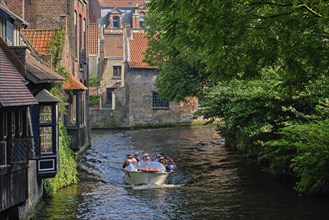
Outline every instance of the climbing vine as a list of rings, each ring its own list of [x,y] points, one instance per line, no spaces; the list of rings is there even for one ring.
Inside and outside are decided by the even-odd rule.
[[[59,55],[59,53],[61,49],[64,42],[65,36],[65,32],[64,30],[60,30],[56,32],[55,36],[49,43],[50,52],[51,56],[51,65],[55,67],[57,63],[57,59]]]

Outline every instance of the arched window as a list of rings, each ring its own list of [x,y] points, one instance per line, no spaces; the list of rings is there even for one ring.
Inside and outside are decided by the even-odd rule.
[[[116,16],[114,16],[113,19],[113,23],[112,27],[115,28],[120,28],[120,17]]]
[[[145,29],[146,27],[146,23],[144,18],[145,14],[146,13],[142,12],[139,14],[139,24],[140,28]]]

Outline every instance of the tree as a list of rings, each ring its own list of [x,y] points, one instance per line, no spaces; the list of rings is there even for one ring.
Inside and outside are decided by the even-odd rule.
[[[174,100],[181,100],[185,96],[197,95],[203,108],[198,113],[208,118],[217,117],[224,119],[225,124],[222,130],[227,144],[231,144],[268,167],[271,173],[277,175],[292,172],[298,176],[297,191],[310,194],[319,192],[328,193],[327,185],[329,177],[326,173],[328,161],[326,135],[315,133],[316,129],[327,128],[328,105],[319,109],[322,103],[328,103],[329,92],[328,81],[329,52],[328,48],[329,38],[328,30],[329,8],[329,1],[313,0],[300,1],[296,0],[234,0],[153,0],[150,4],[147,19],[149,27],[148,33],[150,41],[147,53],[147,61],[160,67],[160,75],[157,80],[159,92]],[[294,133],[309,130],[307,139]],[[318,161],[322,162],[308,173],[308,168]],[[314,156],[309,153],[320,151]],[[312,173],[317,173],[313,178]]]
[[[148,52],[148,59],[161,68],[178,55],[185,58],[188,63],[202,62],[205,66],[205,74],[210,76],[203,79],[207,81],[216,81],[236,78],[245,79],[258,77],[263,68],[281,67],[281,73],[287,77],[287,86],[301,88],[320,73],[328,74],[328,35],[327,30],[329,6],[327,1],[298,1],[280,0],[274,1],[218,0],[155,0],[150,3],[147,20],[149,27],[150,42]],[[168,72],[162,71],[163,75]]]

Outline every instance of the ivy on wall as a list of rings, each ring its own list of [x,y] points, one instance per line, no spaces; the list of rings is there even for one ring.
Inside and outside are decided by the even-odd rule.
[[[59,138],[59,154],[60,162],[59,160],[60,167],[59,171],[55,177],[54,178],[46,179],[44,182],[44,188],[47,195],[53,195],[57,190],[61,188],[78,182],[77,171],[77,162],[73,153],[71,149],[70,148],[71,138],[69,134],[67,132],[65,127],[61,122],[59,128],[60,133]]]

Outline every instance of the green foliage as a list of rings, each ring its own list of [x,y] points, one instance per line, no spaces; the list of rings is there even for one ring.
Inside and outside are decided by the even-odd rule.
[[[77,183],[78,179],[77,174],[77,162],[73,153],[70,147],[71,142],[71,138],[66,131],[66,128],[61,124],[60,123],[59,149],[60,167],[59,171],[55,177],[50,179],[46,179],[44,182],[44,188],[47,194],[49,195],[53,195],[58,189],[71,184]]]
[[[56,32],[55,36],[49,43],[50,52],[51,56],[51,65],[55,67],[57,63],[57,59],[61,50],[61,49],[63,46],[64,41],[65,37],[65,30],[60,30]]]
[[[101,77],[99,77],[91,76],[89,79],[89,86],[93,86],[94,87],[99,86],[101,81]]]
[[[171,100],[180,101],[184,101],[186,96],[198,96],[202,90],[202,86],[204,81],[207,76],[203,75],[203,66],[200,62],[192,63],[187,63],[186,59],[182,59],[181,56],[176,56],[176,57],[167,62],[162,66],[161,73],[156,80],[156,85],[159,90],[160,97]]]
[[[64,115],[67,110],[66,108],[67,102],[67,96],[63,88],[63,84],[55,84],[50,90],[51,93],[62,101],[58,103],[59,108],[59,112],[63,113]],[[69,74],[69,72],[65,70],[66,69],[62,66],[60,66],[57,71],[58,73],[66,79],[68,78]]]
[[[99,100],[100,96],[89,96],[89,104],[92,106],[98,106],[99,102]]]
[[[327,72],[328,60],[327,40],[328,36],[327,30],[329,9],[324,1],[306,1],[293,3],[287,0],[264,2],[256,0],[238,0],[234,1],[228,0],[215,1],[211,0],[203,1],[176,0],[170,1],[154,0],[150,3],[147,22],[150,27],[149,32],[150,40],[148,54],[149,59],[161,67],[178,53],[184,55],[189,62],[199,61],[205,64],[205,68],[213,80],[219,80],[235,78],[253,78],[259,76],[264,67],[281,68],[289,84],[300,89],[311,79],[317,77],[319,71]],[[324,16],[319,17],[311,11],[317,11]]]
[[[294,1],[282,0],[274,1],[244,0],[205,0],[201,1],[179,0],[153,0],[149,5],[149,12],[147,17],[149,41],[147,53],[147,61],[159,67],[161,72],[156,84],[159,89],[159,93],[173,100],[181,100],[186,96],[198,96],[202,109],[197,113],[208,118],[224,118],[223,133],[226,143],[236,147],[268,167],[268,171],[276,175],[291,173],[300,178],[295,188],[298,192],[307,194],[320,193],[328,193],[328,184],[326,170],[328,166],[328,158],[327,153],[328,143],[325,139],[325,134],[329,132],[326,126],[328,116],[329,78],[328,22],[329,16],[328,1]],[[307,140],[302,139],[300,134],[307,130]]]
[[[65,78],[66,81],[69,77],[70,75],[70,73],[64,68],[66,67],[60,66],[59,66],[57,70],[58,73]]]

